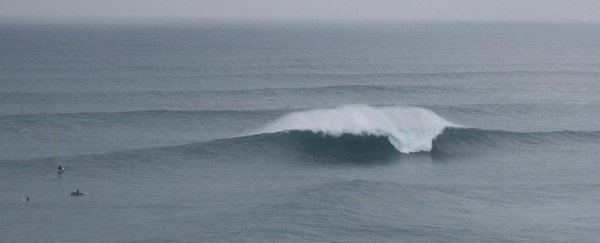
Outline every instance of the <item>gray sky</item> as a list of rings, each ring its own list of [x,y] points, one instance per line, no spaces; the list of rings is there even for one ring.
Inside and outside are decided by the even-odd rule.
[[[236,18],[283,19],[355,19],[425,21],[480,21],[529,21],[552,22],[600,22],[600,0],[236,0],[42,0],[0,0],[0,17],[78,18]]]

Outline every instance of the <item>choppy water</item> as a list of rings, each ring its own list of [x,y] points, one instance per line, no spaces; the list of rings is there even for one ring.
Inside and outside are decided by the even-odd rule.
[[[0,25],[0,242],[528,242],[595,242],[600,235],[600,24],[478,24],[320,23],[316,22],[260,23],[215,22],[171,25],[30,25],[5,23]],[[79,198],[68,194],[77,189],[90,194]],[[59,164],[67,168],[61,176],[54,171]]]

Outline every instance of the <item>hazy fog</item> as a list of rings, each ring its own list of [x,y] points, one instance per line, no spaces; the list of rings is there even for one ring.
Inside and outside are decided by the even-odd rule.
[[[0,17],[66,18],[241,18],[264,19],[374,19],[416,21],[528,21],[553,22],[600,22],[600,1],[596,0],[368,0],[201,0],[45,0],[0,0]]]

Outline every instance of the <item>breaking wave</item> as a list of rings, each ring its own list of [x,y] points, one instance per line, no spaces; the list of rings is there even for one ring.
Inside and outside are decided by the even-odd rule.
[[[415,107],[375,107],[360,105],[348,105],[335,108],[300,111],[289,113],[248,135],[268,134],[295,131],[306,131],[314,133],[320,133],[327,136],[339,137],[343,135],[351,135],[381,137],[385,137],[397,151],[404,153],[431,151],[434,139],[443,132],[446,127],[459,127],[427,109]]]

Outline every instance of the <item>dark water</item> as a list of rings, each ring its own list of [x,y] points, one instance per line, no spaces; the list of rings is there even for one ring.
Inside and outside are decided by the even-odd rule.
[[[338,23],[212,23],[167,25],[28,25],[3,23],[0,28],[0,242],[484,242],[596,242],[600,236],[600,24],[496,24],[454,23],[450,24]],[[90,194],[80,197],[68,196],[77,189]],[[67,169],[61,176],[54,171],[59,164]]]

